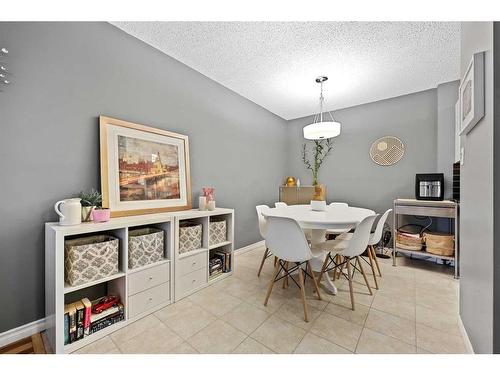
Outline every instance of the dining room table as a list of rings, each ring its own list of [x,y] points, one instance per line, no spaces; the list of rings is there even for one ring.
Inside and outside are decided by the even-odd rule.
[[[373,210],[365,208],[337,205],[327,205],[324,211],[317,211],[312,209],[310,205],[291,205],[283,207],[271,208],[261,214],[266,217],[270,216],[291,218],[295,220],[304,231],[310,231],[311,235],[311,246],[326,241],[326,232],[337,234],[348,232],[356,227],[361,221],[367,217],[376,214]],[[330,294],[337,294],[337,289],[330,275],[325,272],[324,277],[325,287]],[[320,272],[324,261],[324,255],[312,258],[310,263],[314,272]],[[318,279],[318,283],[322,281]]]

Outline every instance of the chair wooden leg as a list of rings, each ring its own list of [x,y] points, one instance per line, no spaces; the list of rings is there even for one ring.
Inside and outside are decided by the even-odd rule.
[[[340,278],[342,274],[343,269],[345,265],[341,265],[343,266],[339,267],[337,275],[337,279],[341,279]],[[337,254],[336,257],[336,263],[339,264],[341,263],[342,259],[341,255]]]
[[[337,279],[340,279],[344,271],[344,269],[346,266],[345,262],[344,264],[343,264],[339,267],[339,271],[338,274]],[[336,262],[339,264],[345,261],[346,258],[339,254]]]
[[[370,286],[365,273],[363,267],[359,258],[359,256],[356,257],[357,263],[359,265],[360,271],[362,274],[367,287],[369,291],[370,295],[373,295],[373,293]]]
[[[267,306],[268,301],[272,291],[275,281],[275,280],[278,275],[280,270],[280,266],[279,262],[278,262],[275,267],[275,271],[273,276],[268,287],[268,289],[265,300],[264,305],[265,306]]]
[[[282,288],[284,289],[288,287],[288,275],[287,275],[289,263],[287,261],[284,263],[285,275],[283,279]]]
[[[262,258],[260,266],[258,272],[258,276],[259,278],[264,264],[269,252],[268,248],[266,248]]]
[[[307,261],[306,266],[310,273],[312,278],[315,290],[318,296],[318,300],[322,300],[320,293],[319,287],[313,271],[309,261]]]
[[[274,265],[275,267],[278,261],[278,259],[275,255],[274,260]]]
[[[318,280],[319,283],[321,283],[321,281],[326,269],[330,254],[331,253],[327,253],[325,257]],[[334,268],[334,278],[335,276],[335,272],[336,270]]]
[[[372,252],[372,256],[375,262],[376,267],[380,278],[381,277],[382,277],[380,270],[380,269],[377,257],[376,258],[376,253],[374,248],[371,244],[370,247]]]
[[[350,295],[352,309],[354,312],[355,308],[354,297],[352,281],[351,274],[351,259],[350,257],[346,257],[345,259],[346,261],[346,265],[348,273],[348,280]]]
[[[354,263],[352,271],[352,274],[351,276],[353,279],[356,271],[356,267],[358,263],[359,259],[360,258],[356,257]]]
[[[379,288],[377,278],[375,271],[374,263],[373,258],[373,257],[370,247],[368,250],[368,255],[371,268],[373,276],[373,278],[375,283],[375,287],[378,291]]]
[[[308,313],[306,299],[304,282],[303,271],[301,267],[298,268],[299,280],[300,290],[301,294],[304,312],[304,317],[305,322],[308,322]]]

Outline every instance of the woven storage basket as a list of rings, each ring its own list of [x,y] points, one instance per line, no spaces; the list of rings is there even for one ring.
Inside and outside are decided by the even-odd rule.
[[[214,245],[225,242],[227,241],[226,220],[222,220],[218,221],[214,221],[209,223],[209,245]]]
[[[418,251],[422,250],[424,241],[421,235],[398,230],[396,234],[396,246],[400,248],[409,250]]]
[[[68,240],[65,241],[65,256],[64,260],[65,268],[65,281],[71,286],[75,286],[110,276],[118,272],[119,252],[119,239],[106,235],[91,236]]]
[[[188,223],[182,223],[179,229],[179,252],[180,254],[199,249],[202,247],[202,224]]]
[[[454,256],[454,234],[425,232],[424,236],[426,247],[427,252],[435,255],[448,256]]]
[[[163,230],[156,228],[142,228],[138,229],[129,230],[128,253],[128,267],[131,269],[157,262],[163,260],[164,248],[164,238],[165,234]]]

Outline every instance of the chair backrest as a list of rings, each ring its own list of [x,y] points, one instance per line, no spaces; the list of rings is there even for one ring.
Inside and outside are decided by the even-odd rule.
[[[266,205],[257,205],[256,208],[258,218],[259,230],[261,237],[265,239],[267,230],[267,225],[266,218],[261,213],[267,210],[271,208],[270,207]]]
[[[356,227],[353,234],[352,238],[348,241],[348,247],[342,251],[342,255],[352,257],[358,256],[364,252],[367,248],[370,236],[371,229],[373,225],[374,221],[378,215],[373,215],[367,217],[360,222]]]
[[[312,254],[309,245],[301,228],[297,222],[292,218],[267,216],[267,222],[266,247],[272,249],[272,253],[280,259],[291,262],[302,262],[312,258]]]
[[[374,245],[380,242],[382,236],[384,225],[390,212],[392,212],[392,209],[388,209],[380,218],[377,224],[376,228],[374,232],[371,236],[369,241],[369,245]]]
[[[283,208],[289,206],[284,202],[276,202],[275,205],[276,208]]]
[[[334,207],[348,207],[348,204],[347,203],[339,202],[331,202],[329,205],[329,206]]]

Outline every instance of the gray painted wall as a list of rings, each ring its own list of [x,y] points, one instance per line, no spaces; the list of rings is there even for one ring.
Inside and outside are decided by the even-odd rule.
[[[485,68],[485,116],[465,138],[465,149],[464,164],[461,168],[460,246],[461,266],[460,293],[460,315],[476,353],[493,353],[493,287],[494,283],[493,274],[493,217],[494,213],[493,204],[493,135],[493,26],[493,22],[463,22],[461,29],[461,72],[463,77],[474,52],[486,51]]]
[[[416,173],[436,172],[437,154],[437,90],[434,89],[335,111],[333,115],[342,125],[342,134],[334,140],[334,149],[320,170],[319,181],[327,185],[328,201],[343,201],[355,206],[368,207],[380,213],[391,207],[395,198],[403,198],[414,197],[414,182]],[[311,184],[311,175],[305,168],[301,159],[301,146],[304,141],[301,128],[312,121],[312,116],[289,121],[288,144],[288,175],[299,176],[303,185]],[[388,167],[379,166],[372,161],[369,155],[370,146],[376,139],[387,135],[397,136],[405,143],[406,151],[402,160],[395,165]]]
[[[194,203],[202,185],[215,185],[217,204],[222,207],[234,207],[236,211],[236,248],[261,240],[257,227],[255,204],[275,202],[285,166],[285,121],[173,59],[106,23],[0,23],[0,39],[10,50],[9,59],[13,83],[0,94],[1,133],[0,140],[0,205],[3,218],[0,225],[0,332],[42,318],[44,314],[44,222],[57,220],[52,208],[55,201],[76,195],[80,190],[100,186],[99,169],[98,115],[102,114],[186,134],[190,137],[191,172]]]

